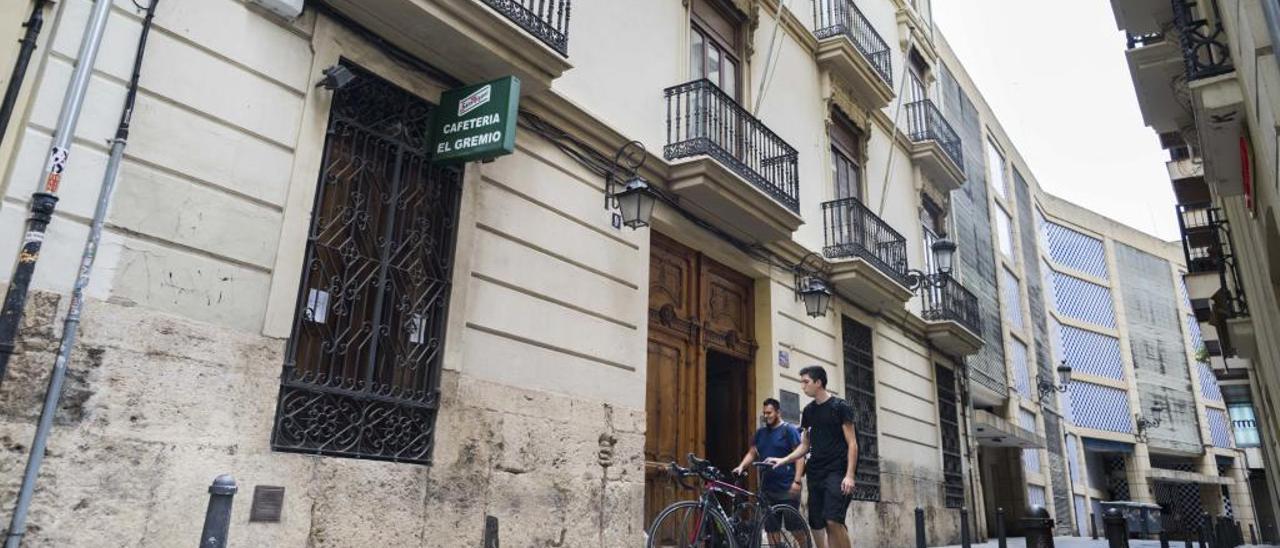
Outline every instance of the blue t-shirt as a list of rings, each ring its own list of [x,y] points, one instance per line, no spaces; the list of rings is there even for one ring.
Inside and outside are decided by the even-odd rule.
[[[801,440],[800,431],[796,426],[783,421],[776,427],[761,427],[756,431],[753,442],[761,460],[772,457],[784,457],[791,453],[799,445]],[[763,469],[763,489],[770,491],[787,491],[794,480],[795,468],[794,464],[789,464],[775,469]]]

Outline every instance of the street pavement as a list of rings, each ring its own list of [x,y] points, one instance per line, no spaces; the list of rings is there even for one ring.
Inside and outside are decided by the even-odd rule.
[[[1102,539],[1094,540],[1078,537],[1055,537],[1054,544],[1056,548],[1107,548],[1107,541]],[[1143,540],[1129,540],[1129,548],[1159,548],[1161,544],[1157,541]],[[1009,548],[1026,548],[1025,538],[1009,538],[1007,544]],[[972,544],[972,548],[998,548],[995,541],[985,543],[978,543]],[[1273,545],[1246,545],[1241,548],[1280,548]],[[1171,541],[1170,548],[1183,548],[1183,541]],[[947,548],[961,548],[958,546],[948,546]]]

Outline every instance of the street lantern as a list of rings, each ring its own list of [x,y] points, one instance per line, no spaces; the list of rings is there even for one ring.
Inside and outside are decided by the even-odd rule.
[[[1061,384],[1065,386],[1070,383],[1073,371],[1071,366],[1067,365],[1064,360],[1057,368],[1057,371]]]
[[[633,230],[650,225],[652,214],[656,201],[656,193],[644,179],[639,177],[633,177],[622,190],[614,195],[619,210],[622,218],[622,223]]]
[[[1069,388],[1073,370],[1064,360],[1056,369],[1058,380],[1058,384],[1047,380],[1040,380],[1037,385],[1041,400],[1053,392],[1066,392]]]
[[[942,236],[931,245],[931,250],[933,254],[937,272],[945,275],[951,273],[953,265],[953,260],[957,245],[952,241]]]
[[[811,317],[825,317],[827,311],[830,305],[832,294],[825,281],[817,277],[808,277],[803,288],[799,292],[801,297],[804,302],[807,314]]]

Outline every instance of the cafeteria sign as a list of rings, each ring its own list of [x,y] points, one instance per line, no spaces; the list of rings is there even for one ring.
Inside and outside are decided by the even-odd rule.
[[[489,159],[511,153],[514,149],[516,122],[519,102],[520,80],[513,75],[493,81],[454,89],[443,93],[431,127],[430,142],[434,154],[433,163],[454,163]]]

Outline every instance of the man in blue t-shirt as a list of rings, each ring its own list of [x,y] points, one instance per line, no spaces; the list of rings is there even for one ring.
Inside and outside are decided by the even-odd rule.
[[[780,404],[777,399],[769,398],[763,401],[762,417],[764,425],[756,431],[751,447],[739,465],[733,472],[739,475],[743,474],[752,463],[772,457],[777,458],[785,457],[801,444],[801,432],[796,426],[782,420],[780,413]],[[805,460],[801,458],[793,464],[772,468],[761,468],[761,489],[773,504],[785,504],[799,510],[800,497]],[[778,533],[781,524],[774,520],[765,523],[767,533]],[[787,524],[788,531],[793,529],[792,524]],[[800,529],[798,523],[795,528]]]

